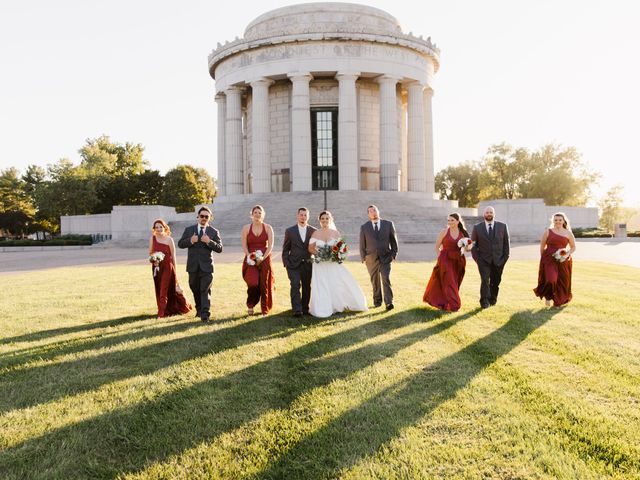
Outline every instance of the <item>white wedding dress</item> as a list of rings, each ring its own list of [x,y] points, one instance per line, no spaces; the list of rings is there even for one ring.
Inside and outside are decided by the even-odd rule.
[[[345,266],[336,262],[327,261],[313,264],[311,284],[311,295],[309,307],[309,313],[315,317],[326,318],[337,312],[350,311],[368,311],[366,299],[362,290],[354,277]],[[310,243],[314,243],[319,247],[324,246],[325,242],[315,238],[311,238]],[[329,245],[334,245],[338,240],[333,239],[325,243]]]

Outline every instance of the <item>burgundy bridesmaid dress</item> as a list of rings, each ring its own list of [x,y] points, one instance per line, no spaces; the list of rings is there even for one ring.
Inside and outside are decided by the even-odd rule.
[[[154,252],[161,252],[165,254],[164,259],[158,264],[159,270],[155,273],[154,280],[155,292],[158,309],[158,317],[165,317],[187,313],[192,310],[192,307],[183,294],[176,292],[177,279],[170,246],[160,242],[153,236],[153,246]],[[152,266],[153,272],[156,266]]]
[[[533,291],[537,297],[553,301],[554,306],[559,306],[567,304],[572,298],[571,286],[572,268],[572,259],[571,257],[561,263],[552,256],[558,249],[568,248],[569,241],[567,237],[557,234],[550,228],[546,243],[546,248],[541,257],[539,266],[538,283],[537,287]]]
[[[461,302],[459,294],[459,289],[465,274],[466,260],[465,256],[460,254],[460,249],[457,244],[460,239],[464,237],[461,231],[455,240],[450,236],[450,228],[447,232],[442,242],[442,248],[439,255],[423,296],[423,301],[439,309],[449,311],[455,311],[459,310],[461,306]]]
[[[242,266],[242,275],[247,285],[247,307],[251,309],[259,303],[261,308],[261,314],[267,314],[272,309],[273,303],[273,294],[275,279],[272,271],[271,254],[258,265],[251,266],[246,263],[246,255]],[[251,225],[247,237],[247,245],[249,254],[259,250],[264,254],[267,248],[268,238],[267,230],[263,225],[261,233],[255,236]]]

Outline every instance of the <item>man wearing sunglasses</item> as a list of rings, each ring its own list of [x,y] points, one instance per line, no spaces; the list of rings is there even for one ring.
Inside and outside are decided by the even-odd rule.
[[[196,308],[196,316],[200,317],[203,323],[210,323],[210,311],[211,289],[213,278],[214,267],[213,252],[221,253],[223,247],[218,231],[207,223],[212,219],[212,212],[208,207],[204,206],[198,210],[198,224],[186,228],[177,245],[181,248],[188,248],[187,269],[189,276],[189,285],[193,294]]]

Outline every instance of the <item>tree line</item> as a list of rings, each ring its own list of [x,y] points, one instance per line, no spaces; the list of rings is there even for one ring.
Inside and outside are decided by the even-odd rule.
[[[151,169],[148,161],[143,158],[144,148],[141,144],[112,142],[109,137],[104,135],[94,139],[88,139],[79,151],[81,160],[78,166],[65,157],[45,168],[37,165],[29,165],[24,173],[13,167],[0,171],[0,228],[16,236],[39,231],[58,232],[60,225],[60,216],[71,215],[109,213],[115,205],[165,205],[174,206],[178,212],[189,212],[197,203],[211,203],[216,193],[214,181],[205,169],[186,165],[178,165],[162,176],[158,170]]]
[[[443,169],[435,177],[435,188],[441,199],[458,200],[460,207],[476,207],[481,200],[541,198],[548,205],[585,206],[592,194],[592,189],[602,175],[589,169],[583,161],[579,152],[573,147],[565,147],[554,144],[547,144],[534,151],[523,148],[517,148],[505,143],[491,145],[483,158],[478,161],[469,161]],[[598,203],[601,228],[612,232],[615,223],[624,222],[639,211],[637,209],[623,207],[622,186],[614,185]]]

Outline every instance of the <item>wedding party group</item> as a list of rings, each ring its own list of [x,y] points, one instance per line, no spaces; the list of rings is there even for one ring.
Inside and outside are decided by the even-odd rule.
[[[285,230],[282,248],[282,260],[290,282],[290,299],[293,316],[307,315],[324,318],[343,311],[368,311],[367,299],[355,278],[343,264],[349,255],[348,247],[335,225],[332,213],[326,210],[319,214],[317,228],[309,224],[309,209],[301,206],[297,211],[296,224]],[[510,254],[509,230],[506,224],[495,220],[495,208],[488,206],[483,213],[483,221],[474,225],[470,235],[461,216],[455,212],[448,215],[446,227],[439,234],[435,243],[437,259],[423,295],[424,302],[440,310],[455,312],[461,308],[460,289],[466,270],[466,253],[470,253],[477,266],[480,277],[480,305],[483,309],[496,305],[503,271]],[[241,272],[247,287],[246,307],[248,315],[260,314],[266,317],[272,309],[275,280],[272,264],[272,255],[275,239],[273,228],[264,221],[266,212],[264,206],[256,205],[250,211],[251,223],[242,227],[241,236],[244,255]],[[549,306],[559,307],[571,301],[572,255],[577,247],[566,214],[559,212],[552,216],[551,225],[544,231],[540,243],[540,258],[537,286],[532,291]],[[185,228],[177,247],[188,250],[186,268],[198,318],[205,323],[211,322],[211,293],[214,269],[214,253],[221,253],[223,249],[220,233],[211,224],[214,214],[204,205],[198,211],[196,224]],[[390,269],[398,254],[398,241],[394,223],[381,217],[377,205],[369,205],[367,210],[368,220],[360,227],[359,254],[369,273],[373,294],[373,308],[394,309]],[[177,280],[176,250],[169,226],[163,219],[157,219],[153,224],[149,247],[159,318],[188,313],[194,309]]]

